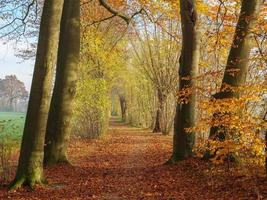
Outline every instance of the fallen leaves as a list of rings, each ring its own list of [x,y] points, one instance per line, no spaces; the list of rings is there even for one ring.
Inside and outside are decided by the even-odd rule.
[[[60,165],[45,170],[49,185],[44,187],[38,187],[34,191],[30,191],[26,188],[10,193],[6,193],[6,186],[1,186],[0,191],[0,199],[70,199],[72,200],[85,199],[109,200],[114,199],[166,199],[170,200],[189,199],[255,199],[258,197],[262,199],[267,198],[267,181],[262,178],[255,179],[233,174],[223,172],[213,173],[210,167],[211,163],[207,163],[194,159],[183,161],[174,166],[163,165],[171,154],[172,148],[172,137],[159,135],[144,131],[140,129],[123,126],[113,126],[106,137],[100,140],[73,140],[69,147],[69,155],[73,165]]]

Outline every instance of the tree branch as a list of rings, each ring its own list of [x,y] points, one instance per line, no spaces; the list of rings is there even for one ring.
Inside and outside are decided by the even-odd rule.
[[[124,20],[127,24],[128,25],[129,25],[131,21],[136,15],[141,14],[144,9],[142,7],[139,11],[135,12],[132,16],[129,16],[126,14],[117,10],[111,6],[111,5],[106,2],[106,0],[99,0],[100,4],[101,5],[105,8],[112,14],[114,15],[112,16],[117,16]]]

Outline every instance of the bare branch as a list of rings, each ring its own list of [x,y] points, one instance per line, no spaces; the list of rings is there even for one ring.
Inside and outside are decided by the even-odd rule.
[[[111,5],[106,2],[106,0],[99,0],[100,4],[109,11],[109,12],[113,14],[113,16],[109,18],[111,18],[117,16],[124,20],[127,24],[128,25],[129,25],[132,19],[137,15],[142,13],[144,9],[142,7],[139,11],[135,12],[132,16],[129,16],[126,14],[117,10],[111,6]]]

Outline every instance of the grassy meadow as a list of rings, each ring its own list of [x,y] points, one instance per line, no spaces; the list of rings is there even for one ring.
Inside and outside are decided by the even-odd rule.
[[[25,113],[9,112],[0,112],[0,138],[5,138],[20,139],[22,135],[25,119],[26,114]]]

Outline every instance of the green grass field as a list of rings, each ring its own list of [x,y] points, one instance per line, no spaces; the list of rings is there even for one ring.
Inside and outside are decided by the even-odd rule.
[[[10,137],[13,139],[20,139],[22,135],[23,131],[24,124],[25,120],[25,113],[4,112],[3,112],[0,112],[0,137]]]

